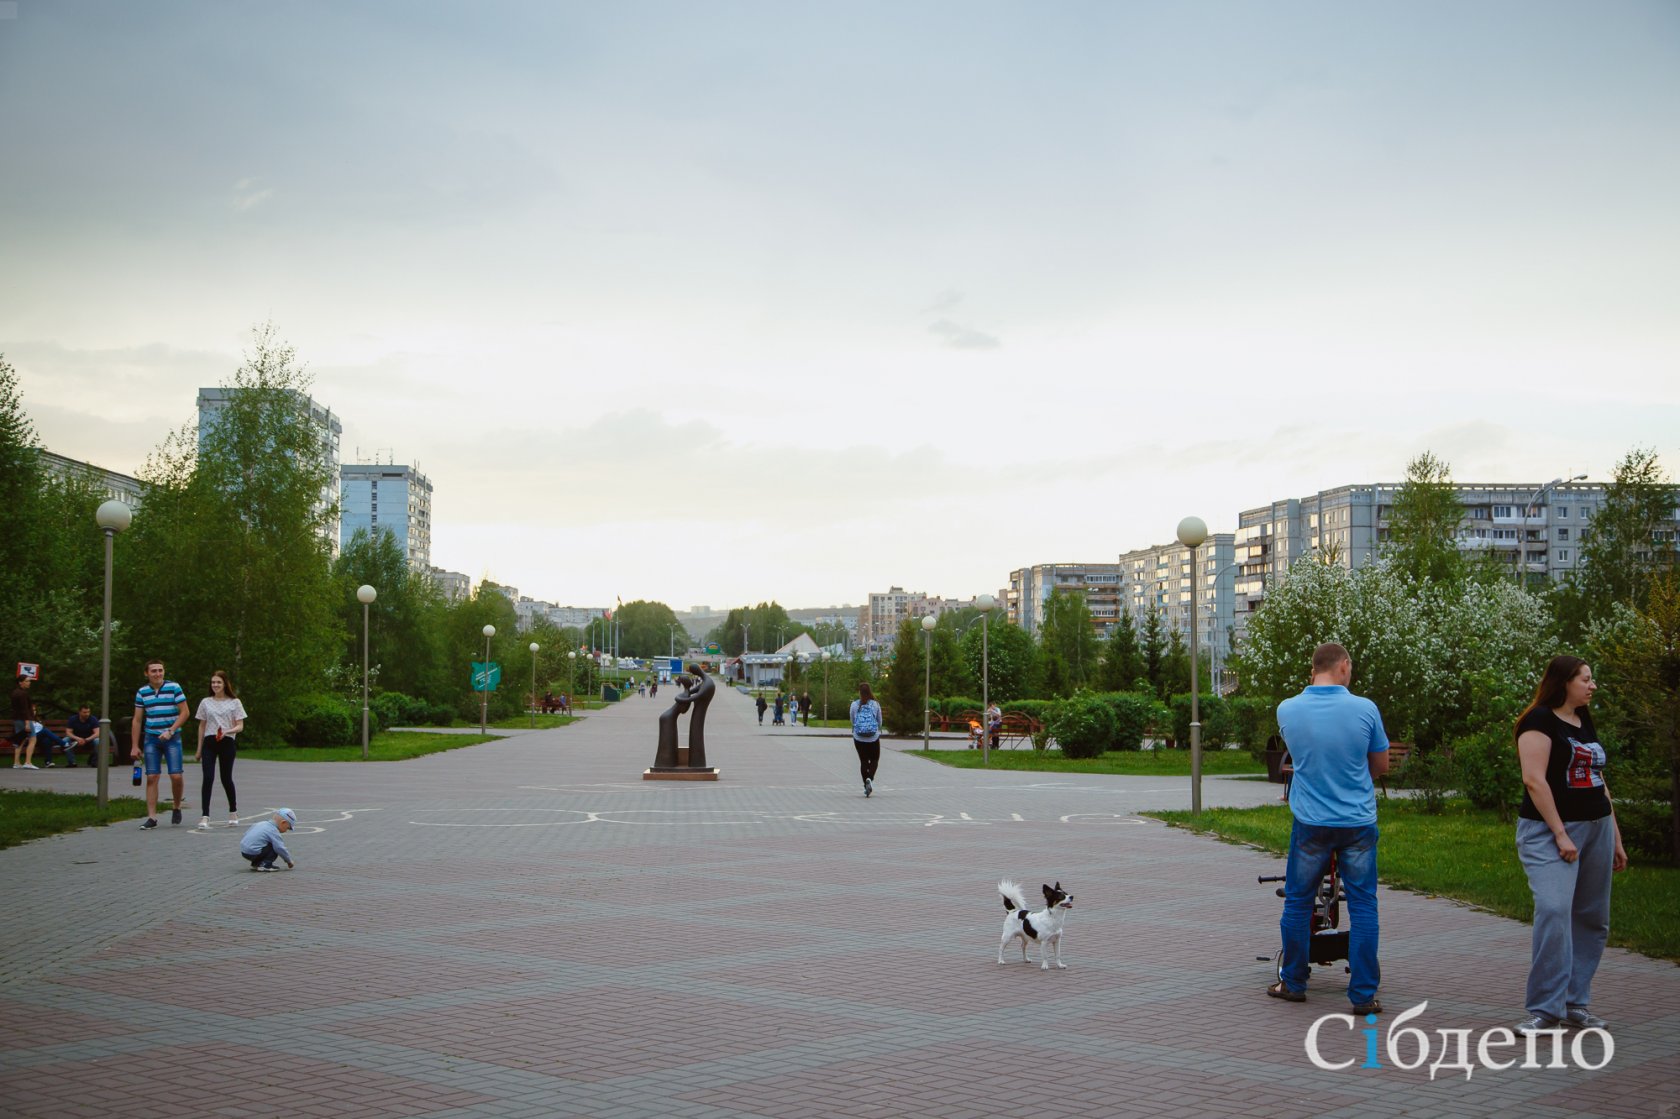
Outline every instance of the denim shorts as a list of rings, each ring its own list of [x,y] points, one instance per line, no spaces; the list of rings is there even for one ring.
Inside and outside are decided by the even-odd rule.
[[[182,741],[178,733],[165,742],[156,735],[149,733],[144,736],[143,750],[145,774],[157,776],[161,771],[162,764],[166,763],[168,772],[172,775],[180,775],[184,772]]]

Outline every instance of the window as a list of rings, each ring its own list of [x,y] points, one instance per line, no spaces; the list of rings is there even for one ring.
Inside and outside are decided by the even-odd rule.
[[[1570,551],[1567,549],[1559,549],[1557,553],[1557,558],[1560,563],[1570,563]]]
[[[1565,506],[1559,506],[1557,509],[1557,515],[1559,519],[1569,519],[1569,507]]]
[[[1570,539],[1570,529],[1567,527],[1560,527],[1556,529],[1557,539],[1561,541],[1565,541]]]
[[[1509,518],[1513,515],[1512,506],[1506,505],[1496,505],[1492,507],[1492,515],[1496,518]]]
[[[1476,507],[1468,509],[1468,518],[1474,520],[1482,520],[1489,519],[1489,512],[1487,508],[1483,507]]]

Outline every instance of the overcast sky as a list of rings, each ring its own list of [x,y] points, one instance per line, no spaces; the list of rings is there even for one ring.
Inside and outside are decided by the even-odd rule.
[[[345,458],[417,463],[436,485],[433,562],[567,604],[654,597],[675,607],[856,602],[891,585],[962,597],[1004,586],[1010,569],[1043,561],[1098,561],[1169,538],[1186,513],[1231,532],[1241,509],[1346,483],[1398,480],[1411,456],[1432,449],[1465,482],[1537,482],[1584,471],[1600,481],[1630,446],[1655,446],[1672,474],[1680,460],[1680,3],[1650,2],[776,2],[17,2],[0,21],[0,341],[48,449],[132,473],[169,430],[193,419],[196,388],[228,379],[255,324],[270,320],[311,368],[315,396],[343,417]]]

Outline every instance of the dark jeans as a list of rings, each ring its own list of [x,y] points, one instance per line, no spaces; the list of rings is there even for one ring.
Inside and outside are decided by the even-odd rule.
[[[255,854],[247,854],[242,851],[241,855],[254,866],[262,866],[272,868],[275,861],[279,856],[271,843],[265,843],[263,849]]]
[[[1358,1006],[1373,1000],[1380,984],[1378,907],[1376,895],[1378,830],[1375,824],[1362,827],[1325,827],[1294,822],[1286,872],[1285,899],[1280,925],[1282,944],[1281,976],[1289,991],[1302,991],[1310,970],[1309,955],[1313,901],[1334,852],[1350,921],[1348,958],[1351,974],[1347,991],[1350,1002]]]
[[[862,779],[871,780],[874,776],[878,767],[880,756],[880,744],[878,740],[874,742],[865,742],[854,739],[854,746],[858,755]]]
[[[208,736],[202,740],[201,761],[203,779],[201,793],[202,815],[206,817],[210,815],[211,797],[219,767],[221,783],[228,799],[230,815],[237,815],[236,794],[232,773],[236,752],[236,736],[228,735],[221,740]]]

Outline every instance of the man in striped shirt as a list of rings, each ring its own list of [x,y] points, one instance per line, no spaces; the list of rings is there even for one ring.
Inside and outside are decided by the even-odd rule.
[[[173,794],[172,825],[179,825],[182,819],[183,777],[183,756],[180,731],[189,718],[190,710],[183,691],[177,683],[166,680],[163,662],[154,658],[146,663],[147,684],[136,691],[131,756],[136,762],[145,757],[147,818],[140,827],[145,830],[157,828],[156,808],[160,773],[166,764],[170,776]]]

